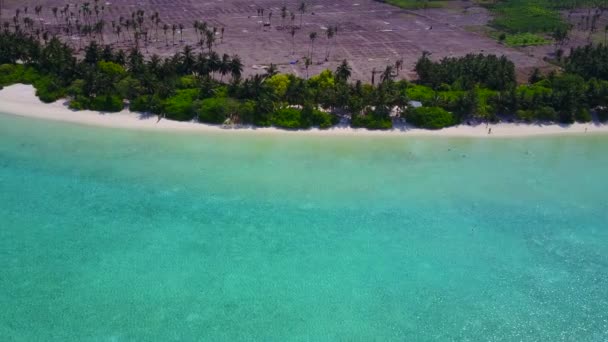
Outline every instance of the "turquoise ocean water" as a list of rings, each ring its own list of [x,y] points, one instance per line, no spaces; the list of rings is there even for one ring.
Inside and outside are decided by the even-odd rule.
[[[212,134],[182,134],[97,128],[0,115],[0,341],[606,341],[608,336],[608,136],[582,136],[504,139],[468,139],[383,137],[319,137],[294,135]]]

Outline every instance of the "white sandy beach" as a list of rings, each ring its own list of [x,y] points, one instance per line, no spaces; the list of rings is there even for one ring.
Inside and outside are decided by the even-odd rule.
[[[68,108],[64,100],[49,104],[42,103],[35,95],[35,89],[30,85],[19,84],[6,87],[0,91],[0,113],[97,126],[134,129],[197,132],[281,133],[286,134],[339,135],[386,135],[419,136],[472,137],[507,137],[570,134],[608,133],[608,125],[592,123],[580,124],[578,123],[566,126],[554,124],[547,125],[506,123],[490,124],[493,133],[489,134],[485,124],[473,126],[462,125],[435,131],[407,127],[397,128],[387,131],[372,131],[364,129],[356,129],[348,127],[336,127],[326,130],[312,129],[308,130],[290,131],[274,128],[229,128],[192,122],[180,122],[166,119],[158,120],[157,116],[146,116],[125,110],[119,113],[112,113],[108,114],[91,111],[73,111]]]

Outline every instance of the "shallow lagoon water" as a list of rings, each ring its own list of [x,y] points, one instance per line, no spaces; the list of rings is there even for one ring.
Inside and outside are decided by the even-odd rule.
[[[308,136],[284,134],[167,133],[98,128],[0,115],[0,335],[4,341],[579,341],[608,341],[608,136],[565,136],[506,139],[424,138],[361,136]]]

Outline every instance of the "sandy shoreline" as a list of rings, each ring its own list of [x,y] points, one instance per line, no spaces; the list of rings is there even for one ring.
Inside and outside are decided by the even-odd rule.
[[[564,134],[608,133],[608,125],[592,123],[581,124],[577,123],[565,126],[555,124],[547,125],[504,123],[490,125],[493,133],[489,135],[485,125],[470,126],[462,125],[435,131],[405,127],[386,131],[372,131],[364,129],[356,129],[348,127],[336,127],[326,130],[315,129],[295,131],[290,131],[274,128],[232,128],[189,122],[181,122],[164,119],[160,120],[155,116],[147,117],[125,110],[119,113],[106,114],[92,111],[72,111],[61,100],[51,104],[42,103],[35,95],[35,89],[30,85],[19,84],[6,87],[0,91],[0,113],[81,124],[95,126],[165,131],[244,133],[259,133],[323,135],[332,135],[425,136],[465,137],[517,137]]]

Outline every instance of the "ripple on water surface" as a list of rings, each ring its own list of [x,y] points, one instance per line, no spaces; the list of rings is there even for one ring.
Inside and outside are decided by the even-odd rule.
[[[0,336],[9,341],[315,340],[516,341],[603,341],[608,339],[608,183],[604,173],[608,168],[607,137],[563,137],[493,140],[378,137],[317,137],[235,134],[193,135],[112,130],[0,116],[0,308]]]

